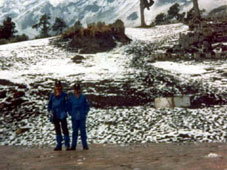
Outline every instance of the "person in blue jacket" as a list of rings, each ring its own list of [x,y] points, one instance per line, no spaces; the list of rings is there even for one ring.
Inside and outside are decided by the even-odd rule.
[[[84,150],[88,150],[87,138],[86,127],[86,121],[87,115],[90,109],[90,107],[87,101],[86,96],[81,93],[81,89],[80,84],[76,83],[73,87],[74,91],[69,97],[68,102],[69,115],[70,114],[72,118],[72,129],[73,127],[72,139],[71,150],[76,150],[78,136],[78,132],[80,129],[80,133],[83,147]]]
[[[50,121],[54,124],[56,135],[56,140],[57,144],[54,150],[57,151],[61,151],[62,149],[62,137],[61,128],[62,130],[64,135],[64,139],[66,150],[70,150],[70,142],[69,133],[67,125],[67,119],[66,121],[67,115],[67,94],[62,90],[62,86],[61,81],[56,81],[55,84],[54,89],[54,93],[51,93],[48,104],[48,111],[51,115]]]

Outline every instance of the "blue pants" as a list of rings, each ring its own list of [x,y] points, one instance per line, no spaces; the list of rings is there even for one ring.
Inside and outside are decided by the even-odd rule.
[[[83,147],[87,147],[88,146],[87,143],[86,125],[86,119],[82,120],[72,120],[72,126],[73,130],[72,137],[72,147],[75,147],[76,148],[78,136],[78,132],[80,129],[80,133]]]
[[[68,147],[69,147],[70,143],[69,145],[70,142],[68,129],[67,125],[67,121],[65,117],[63,120],[58,119],[55,117],[54,117],[53,121],[56,133],[56,135],[57,147],[61,148],[62,144],[62,138],[61,127],[64,135],[65,146]]]

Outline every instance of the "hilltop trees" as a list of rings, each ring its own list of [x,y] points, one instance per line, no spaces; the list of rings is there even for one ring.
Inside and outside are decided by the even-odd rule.
[[[162,24],[168,24],[173,22],[176,21],[182,22],[184,19],[185,13],[183,12],[184,13],[179,13],[180,11],[180,5],[177,3],[176,3],[172,5],[169,9],[167,13],[168,14],[162,13],[160,13],[160,14],[156,16],[155,20],[155,24],[159,25]]]
[[[3,25],[0,25],[0,39],[9,39],[15,36],[13,35],[17,32],[15,28],[16,28],[15,24],[10,17],[8,17],[3,21]]]
[[[40,37],[48,37],[49,35],[49,31],[51,30],[51,26],[49,25],[51,25],[49,21],[50,20],[50,16],[46,14],[42,15],[39,21],[40,22],[32,26],[32,28],[39,29],[40,29]]]
[[[162,13],[161,13],[157,15],[155,19],[155,23],[158,25],[163,24],[161,23],[165,23],[167,17],[166,14]]]
[[[177,3],[176,3],[170,7],[168,11],[168,15],[169,19],[177,18],[178,14],[179,16],[180,9],[180,5]]]
[[[152,0],[140,0],[140,6],[141,20],[141,27],[145,27],[146,25],[145,21],[144,12],[144,11],[146,7],[149,11],[150,7],[154,4],[154,1]]]
[[[16,24],[12,21],[11,17],[6,17],[3,21],[2,25],[0,25],[0,44],[4,44],[16,42],[23,41],[25,41],[29,39],[27,35],[23,34],[24,35],[15,35],[18,31],[16,29]]]
[[[80,21],[79,20],[75,22],[74,27],[76,29],[81,29],[82,27],[82,25]]]
[[[67,28],[67,26],[65,22],[62,18],[57,17],[56,19],[55,17],[55,21],[52,26],[50,22],[51,17],[49,15],[45,14],[41,16],[38,23],[33,25],[32,28],[35,29],[39,30],[40,34],[38,37],[39,38],[49,37],[51,33],[55,32],[56,34],[57,35],[62,34],[65,28]],[[52,31],[54,32],[51,32]]]
[[[52,30],[54,31],[58,34],[62,34],[63,31],[67,26],[63,19],[57,17],[55,20],[54,25],[53,23]]]

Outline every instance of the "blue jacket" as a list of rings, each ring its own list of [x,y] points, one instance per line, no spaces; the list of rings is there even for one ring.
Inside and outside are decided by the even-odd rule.
[[[72,93],[69,97],[68,102],[68,111],[71,116],[73,120],[82,120],[86,119],[88,113],[90,109],[90,107],[85,96],[86,95],[80,94],[79,98],[75,97],[74,93],[73,95]]]
[[[67,99],[67,94],[65,92],[61,92],[60,96],[57,97],[53,94],[55,93],[51,93],[48,104],[48,112],[52,111],[54,117],[58,118],[56,119],[61,119],[61,120],[67,117],[67,102],[66,97]]]

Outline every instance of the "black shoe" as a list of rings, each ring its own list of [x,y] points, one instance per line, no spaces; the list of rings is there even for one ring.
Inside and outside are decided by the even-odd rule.
[[[83,150],[89,150],[88,146],[84,147],[83,146]]]
[[[71,147],[70,150],[72,151],[77,149],[75,147]]]
[[[54,148],[54,151],[62,151],[62,148],[61,147],[58,147]]]
[[[70,151],[71,150],[70,147],[66,147],[66,151]]]

